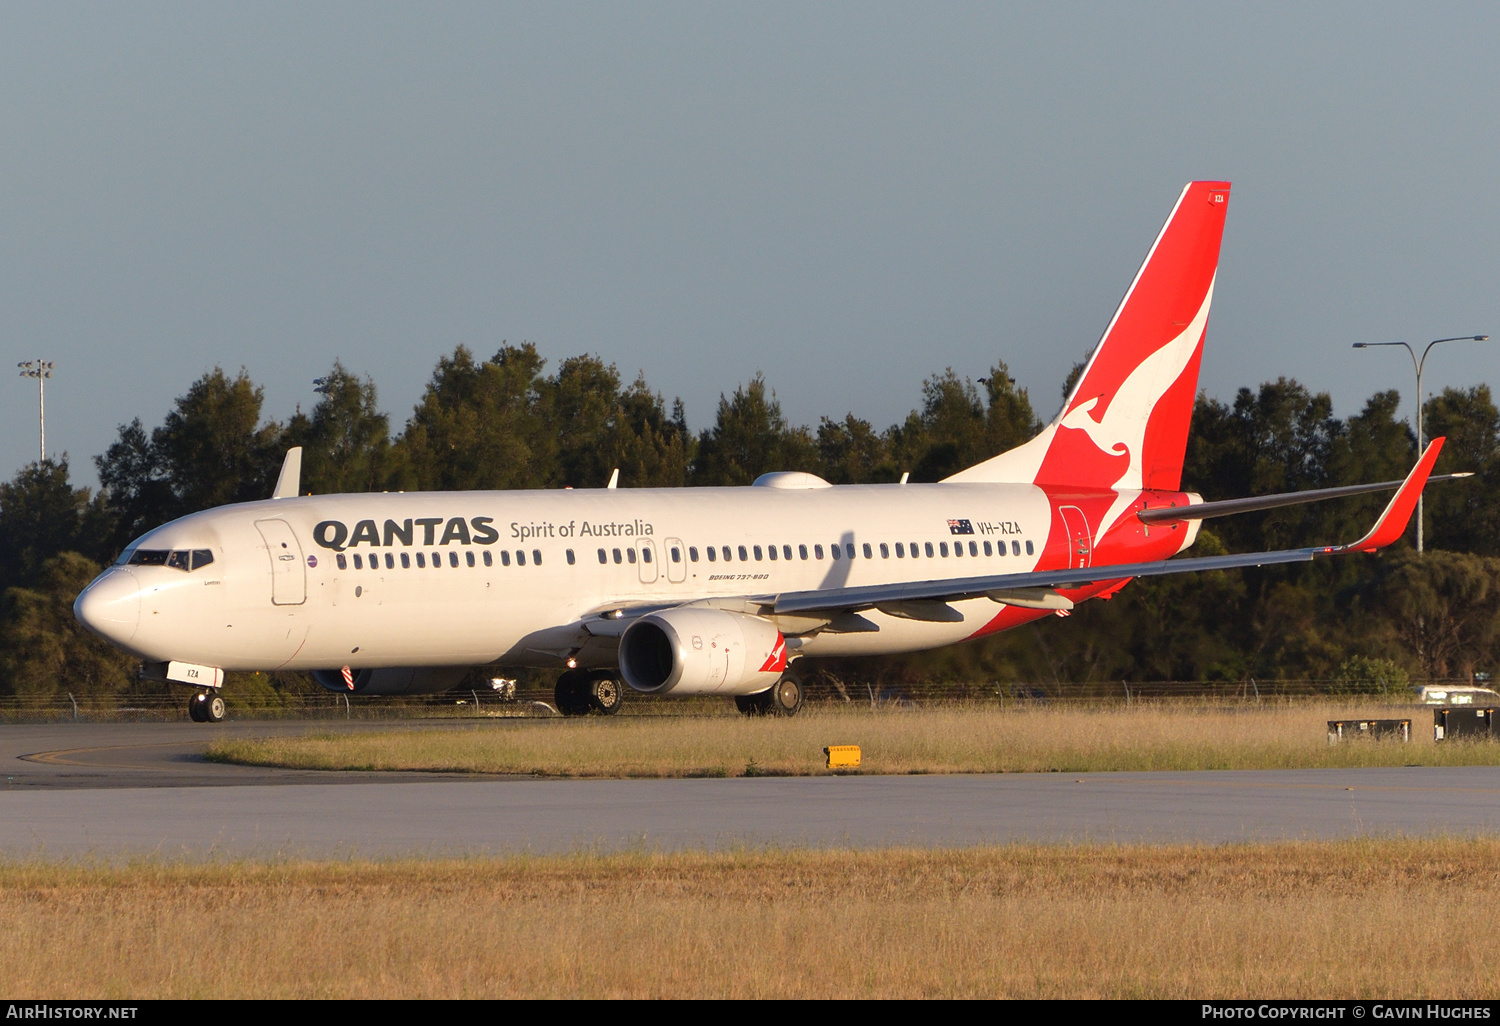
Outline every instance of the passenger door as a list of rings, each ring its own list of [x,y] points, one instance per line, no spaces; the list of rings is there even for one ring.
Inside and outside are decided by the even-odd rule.
[[[656,582],[659,574],[654,546],[650,541],[641,540],[637,545],[639,555],[638,562],[640,581],[647,584]]]
[[[663,543],[666,574],[668,581],[672,583],[680,583],[685,581],[687,573],[686,561],[687,557],[686,549],[680,539],[672,538],[666,538]]]
[[[1088,523],[1085,515],[1081,509],[1075,506],[1062,506],[1059,510],[1069,535],[1069,569],[1088,568],[1091,564],[1092,546]]]
[[[272,584],[272,602],[276,605],[302,605],[306,598],[306,577],[302,551],[295,535],[288,523],[278,519],[269,519],[254,522],[265,543],[271,564]]]

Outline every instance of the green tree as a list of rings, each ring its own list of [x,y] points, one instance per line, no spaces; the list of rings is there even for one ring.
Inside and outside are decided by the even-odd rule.
[[[806,427],[794,427],[788,424],[773,393],[768,390],[762,375],[757,374],[749,383],[738,388],[729,399],[721,395],[715,425],[701,434],[691,480],[694,485],[746,485],[763,473],[774,471],[804,471],[816,473],[820,469],[817,446]]]
[[[348,372],[337,359],[320,385],[322,396],[309,417],[298,414],[288,426],[286,443],[303,445],[301,491],[322,494],[378,491],[385,488],[393,470],[388,417],[379,410],[375,383],[368,377],[362,380]]]
[[[1449,388],[1426,402],[1423,427],[1429,438],[1443,436],[1447,440],[1434,472],[1438,473],[1473,472],[1477,477],[1430,487],[1425,494],[1427,546],[1493,556],[1500,555],[1500,417],[1487,384],[1467,389]]]
[[[1383,613],[1420,673],[1427,677],[1472,676],[1476,669],[1493,670],[1497,662],[1497,634],[1500,630],[1500,559],[1431,549],[1421,556],[1409,552],[1381,561],[1380,572],[1372,587],[1374,608]]]
[[[893,482],[899,479],[899,473],[891,459],[886,437],[875,431],[870,423],[849,413],[841,422],[824,417],[818,428],[816,441],[821,461],[821,475],[833,484],[851,484]]]
[[[102,503],[91,497],[88,489],[72,487],[69,481],[69,467],[66,456],[25,466],[10,483],[0,484],[0,537],[6,540],[0,548],[0,591],[12,586],[31,586],[38,580],[45,562],[61,551],[85,549],[103,559],[114,554],[106,551],[110,532]]]
[[[458,346],[451,357],[442,357],[402,436],[395,443],[402,474],[399,486],[411,490],[461,490],[541,487],[556,477],[552,446],[540,408],[540,377],[544,361],[533,344],[525,343],[517,347],[505,343],[492,359],[476,363],[467,347]]]
[[[74,619],[71,607],[77,595],[100,571],[100,566],[75,552],[64,552],[47,559],[33,587],[10,587],[0,599],[0,691],[15,696],[48,697],[70,691],[79,696],[117,694],[132,687],[138,662],[87,632]]]
[[[120,427],[118,440],[96,461],[108,504],[117,526],[117,546],[170,519],[225,504],[268,497],[278,474],[285,448],[283,427],[275,422],[259,423],[264,390],[253,384],[243,369],[233,380],[218,368],[196,381],[177,401],[161,425],[147,437],[139,419]]]

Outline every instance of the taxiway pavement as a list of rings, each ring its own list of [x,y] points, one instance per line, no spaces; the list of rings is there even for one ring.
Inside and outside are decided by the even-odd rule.
[[[426,856],[578,850],[725,848],[752,846],[952,846],[1014,842],[1207,842],[1407,835],[1467,835],[1500,832],[1500,767],[1477,767],[1286,771],[573,781],[420,774],[331,773],[255,769],[206,763],[201,753],[212,736],[327,730],[332,724],[249,722],[209,728],[190,724],[72,724],[0,727],[0,853],[7,857],[169,858]],[[356,722],[337,729],[385,729],[406,724]]]

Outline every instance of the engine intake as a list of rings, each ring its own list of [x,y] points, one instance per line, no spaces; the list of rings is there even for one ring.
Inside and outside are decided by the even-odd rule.
[[[621,674],[633,689],[647,693],[750,695],[765,691],[779,680],[788,665],[785,639],[773,623],[758,617],[706,608],[680,607],[642,616],[623,632],[619,647]]]

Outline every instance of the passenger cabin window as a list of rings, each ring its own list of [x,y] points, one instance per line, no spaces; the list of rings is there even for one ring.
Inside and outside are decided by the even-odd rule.
[[[748,561],[748,551],[746,547],[741,544],[738,548],[738,556],[741,561]]]
[[[648,546],[643,546],[641,550],[641,557],[643,562],[650,563],[653,561],[652,549]],[[540,563],[539,555],[535,562]]]
[[[391,553],[386,553],[384,557],[385,563],[387,569],[394,569],[395,567],[394,555]]]
[[[465,552],[465,557],[468,567],[475,567],[475,559],[474,554],[471,550]]]
[[[792,559],[792,551],[790,545],[783,545],[783,555],[786,560]]]
[[[342,552],[336,555],[336,560],[338,568],[342,570],[347,569],[347,561],[345,556]]]
[[[353,564],[355,569],[363,569],[363,564],[361,555],[357,553],[353,555]]]
[[[676,546],[671,546],[669,549],[670,558],[673,563],[682,563],[682,558],[680,548]]]
[[[691,562],[699,562],[699,552],[697,548],[690,546],[688,550],[689,558]],[[712,558],[712,551],[710,548],[710,558]]]
[[[846,556],[851,559],[855,558],[855,547],[854,543],[846,543]]]
[[[990,541],[986,540],[983,544],[984,555],[988,557],[992,555],[992,544]]]
[[[524,550],[515,550],[516,566],[526,566],[526,556]],[[471,560],[471,566],[472,564],[472,558]]]
[[[896,558],[904,558],[905,555],[904,544],[900,542],[896,542],[894,547],[895,547]]]
[[[400,555],[400,560],[403,568],[410,568],[411,564],[410,555],[406,552],[402,552]]]
[[[806,561],[809,557],[807,546],[804,544],[799,544],[798,551],[800,559]]]
[[[829,547],[833,559],[838,561],[841,557],[841,547],[839,544],[835,544]]]
[[[637,561],[636,549],[632,548],[625,549],[625,553],[628,563],[635,564]]]
[[[542,563],[542,557],[540,551],[535,548],[532,552],[533,561],[534,565],[540,566]]]
[[[890,553],[889,546],[885,543],[880,543],[879,547],[881,555],[881,558],[886,559],[890,558]]]
[[[925,544],[925,553],[928,558],[932,558],[934,555],[934,546],[930,541]]]
[[[607,554],[604,548],[599,548],[597,551],[598,560],[601,565],[607,564]]]
[[[491,552],[487,549],[482,552],[482,557],[484,565],[488,567],[493,566],[493,558]]]
[[[862,548],[864,557],[867,559],[873,558],[872,548],[870,543],[863,543]]]
[[[816,560],[822,560],[824,557],[824,551],[822,546],[818,544],[814,544],[814,556]]]
[[[974,556],[977,557],[978,553],[978,547],[977,542],[971,540],[968,544],[970,556]]]
[[[727,562],[732,561],[731,547],[727,546],[722,546],[722,552],[723,560]]]
[[[1029,540],[1025,542],[1026,555],[1033,555],[1034,553],[1033,545],[1032,541]]]
[[[566,560],[569,565],[575,565],[575,554],[573,549],[566,549]]]
[[[622,554],[620,548],[614,548],[612,551],[612,556],[614,564],[620,564],[622,561]]]
[[[425,561],[425,555],[421,552],[417,552],[415,555],[417,567],[420,568],[425,568],[426,564]]]
[[[768,546],[768,554],[770,559],[774,561],[778,559],[778,550],[775,544]]]
[[[717,550],[715,546],[710,546],[705,549],[707,557],[710,562],[716,561],[717,557]]]
[[[1021,553],[1020,541],[1011,541],[1012,555],[1019,556]]]
[[[502,566],[509,567],[511,564],[511,557],[508,550],[501,550],[501,560]],[[601,549],[601,563],[603,560],[603,553]]]

